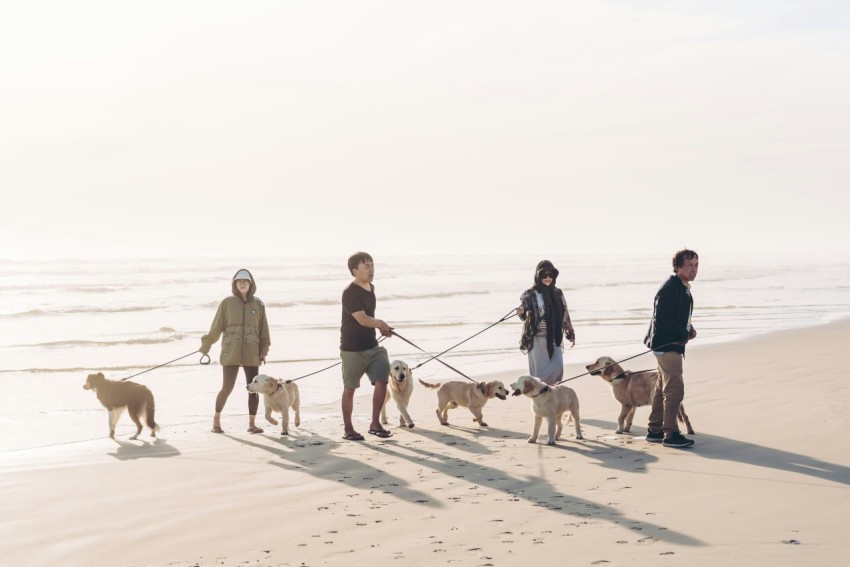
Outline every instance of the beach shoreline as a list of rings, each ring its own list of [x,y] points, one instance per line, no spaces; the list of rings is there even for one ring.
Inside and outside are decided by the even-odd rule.
[[[347,562],[419,566],[422,562],[518,565],[545,554],[564,553],[573,564],[642,565],[715,565],[719,560],[780,565],[838,564],[850,549],[842,527],[843,512],[850,504],[850,441],[838,434],[850,424],[841,409],[849,393],[842,373],[849,363],[844,346],[850,336],[850,319],[815,327],[788,330],[689,350],[685,362],[686,404],[696,432],[694,449],[676,450],[649,444],[643,439],[648,408],[639,408],[631,435],[615,435],[618,407],[605,383],[589,376],[567,383],[579,394],[585,441],[576,441],[569,427],[556,447],[527,444],[532,415],[527,399],[491,400],[483,410],[490,427],[480,429],[463,407],[450,411],[448,428],[436,423],[434,393],[418,387],[410,404],[415,429],[397,429],[397,410],[389,403],[393,438],[343,442],[338,403],[308,407],[288,438],[280,439],[276,428],[266,424],[263,435],[248,435],[241,414],[225,418],[225,435],[210,434],[206,416],[188,416],[184,425],[166,427],[152,444],[144,432],[139,441],[102,438],[43,448],[3,452],[0,476],[3,492],[0,562],[37,565],[327,565]],[[354,426],[364,430],[368,424],[368,400],[357,397]],[[494,377],[510,383],[523,371],[518,369]],[[583,367],[571,356],[564,376]],[[95,418],[105,427],[105,410]]]

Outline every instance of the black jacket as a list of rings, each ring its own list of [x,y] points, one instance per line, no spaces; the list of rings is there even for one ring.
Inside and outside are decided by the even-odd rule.
[[[672,275],[659,289],[655,297],[652,319],[644,342],[647,347],[656,351],[685,353],[684,343],[688,341],[689,331],[688,326],[693,307],[693,302],[690,291],[677,275]]]

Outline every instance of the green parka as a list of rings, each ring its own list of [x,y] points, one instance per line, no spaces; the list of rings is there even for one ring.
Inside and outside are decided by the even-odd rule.
[[[208,334],[201,337],[202,345],[199,351],[204,354],[208,353],[212,345],[223,335],[220,360],[221,365],[257,366],[266,358],[270,345],[270,337],[264,304],[259,298],[255,297],[256,283],[251,275],[251,285],[247,297],[244,301],[236,286],[236,279],[232,281],[232,297],[227,297],[220,303]]]

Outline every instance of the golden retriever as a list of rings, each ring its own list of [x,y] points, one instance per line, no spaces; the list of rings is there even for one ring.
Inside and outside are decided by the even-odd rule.
[[[278,421],[271,415],[273,411],[281,413],[281,436],[289,435],[289,408],[294,411],[294,423],[296,427],[300,426],[300,395],[297,384],[281,379],[277,379],[264,374],[259,374],[246,387],[249,392],[263,394],[266,420],[273,425],[277,425]]]
[[[511,387],[514,391],[513,395],[524,395],[532,399],[532,407],[534,414],[534,423],[532,433],[528,440],[529,443],[536,443],[543,418],[547,418],[548,432],[548,445],[554,445],[561,436],[563,425],[563,416],[567,411],[575,423],[576,439],[583,440],[580,424],[579,405],[578,398],[573,390],[565,385],[553,386],[547,385],[538,378],[528,375],[522,375]]]
[[[137,428],[136,434],[130,437],[131,441],[137,439],[143,428],[142,417],[151,431],[151,437],[156,437],[156,433],[160,428],[155,422],[155,402],[152,393],[146,386],[131,381],[115,381],[107,379],[101,372],[87,376],[86,383],[82,386],[86,390],[93,390],[101,403],[108,411],[109,437],[114,438],[116,425],[122,412],[126,409]]]
[[[388,425],[388,420],[386,412],[386,407],[389,400],[393,399],[400,413],[399,420],[399,425],[402,427],[414,428],[414,423],[408,412],[408,407],[414,386],[412,372],[409,367],[404,361],[396,360],[390,364],[389,385],[381,412],[381,422]]]
[[[636,372],[624,371],[622,367],[610,357],[605,356],[598,358],[596,362],[586,366],[591,375],[600,376],[610,385],[615,399],[621,404],[621,410],[617,420],[618,426],[616,433],[628,433],[632,424],[636,408],[642,406],[651,405],[658,374],[657,370],[648,370]],[[681,403],[678,412],[678,419],[685,424],[688,434],[695,434],[684,408]]]
[[[467,407],[474,417],[473,422],[478,422],[480,426],[488,426],[483,420],[482,409],[488,400],[494,397],[505,400],[509,392],[501,381],[492,381],[484,383],[475,383],[459,381],[451,381],[438,384],[429,384],[420,379],[419,382],[424,386],[431,389],[437,389],[438,405],[436,413],[441,425],[449,425],[447,418],[448,410],[460,407]]]

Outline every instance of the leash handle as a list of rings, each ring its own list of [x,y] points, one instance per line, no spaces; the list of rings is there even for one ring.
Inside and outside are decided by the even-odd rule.
[[[203,353],[201,358],[200,359],[199,364],[204,365],[208,365],[211,363],[211,359],[207,353]],[[204,361],[204,358],[206,358],[206,361]]]

